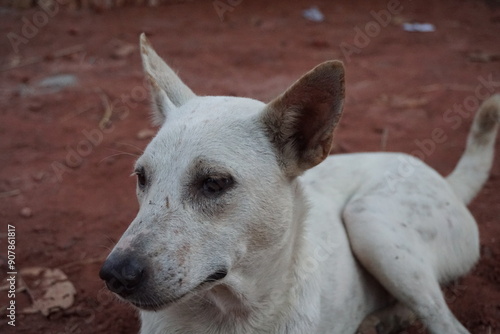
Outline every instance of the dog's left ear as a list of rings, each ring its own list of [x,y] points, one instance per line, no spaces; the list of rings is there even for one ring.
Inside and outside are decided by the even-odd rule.
[[[304,171],[315,166],[324,160],[329,154],[333,140],[333,132],[342,114],[344,95],[344,68],[341,61],[329,61],[319,65],[307,73],[282,94],[268,104],[261,116],[261,120],[271,141],[277,150],[279,161],[288,176],[293,177],[298,176]]]
[[[150,84],[153,112],[153,120],[156,125],[162,125],[167,117],[168,113],[182,105],[192,98],[196,96],[188,86],[184,84],[180,78],[175,73],[163,60],[155,51],[150,43],[143,32],[140,37],[140,44],[142,61],[145,74]]]

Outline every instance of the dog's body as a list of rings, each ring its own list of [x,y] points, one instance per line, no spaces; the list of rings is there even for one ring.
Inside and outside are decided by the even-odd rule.
[[[151,83],[156,119],[162,128],[136,164],[140,212],[104,264],[101,274],[110,289],[141,309],[142,334],[312,334],[353,334],[368,315],[377,320],[378,333],[388,333],[411,321],[414,312],[434,334],[468,333],[449,311],[439,286],[466,273],[479,258],[478,227],[466,207],[485,181],[491,167],[500,111],[500,95],[483,104],[474,122],[466,152],[454,172],[446,180],[420,161],[404,154],[379,153],[327,156],[332,142],[332,132],[340,117],[343,97],[343,68],[339,62],[324,63],[307,74],[282,95],[267,105],[255,100],[230,97],[196,97],[157,55],[143,37],[141,41],[144,67]]]

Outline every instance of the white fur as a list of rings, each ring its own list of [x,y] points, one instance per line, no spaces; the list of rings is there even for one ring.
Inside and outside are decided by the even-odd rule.
[[[339,63],[329,63],[310,72],[285,94],[269,105],[250,99],[230,97],[197,97],[164,65],[150,66],[149,61],[159,62],[157,55],[142,36],[143,61],[151,82],[157,117],[162,127],[138,161],[137,166],[145,169],[149,183],[145,190],[138,189],[139,213],[113,251],[144,259],[147,278],[140,291],[124,298],[136,305],[147,304],[156,310],[141,310],[141,334],[246,334],[261,333],[284,334],[334,334],[355,333],[363,319],[397,303],[415,312],[433,334],[469,333],[449,311],[438,286],[466,273],[479,257],[478,229],[462,198],[471,198],[476,194],[458,195],[454,190],[469,177],[466,173],[453,179],[453,189],[447,181],[419,160],[402,154],[384,153],[335,155],[327,158],[315,168],[309,169],[323,159],[331,144],[330,134],[339,116],[325,120],[314,114],[304,120],[328,125],[320,127],[325,134],[306,138],[305,153],[298,151],[299,144],[290,144],[295,134],[296,119],[301,117],[299,103],[293,95],[309,94],[326,80],[335,80],[343,75]],[[211,175],[220,169],[232,175],[237,183],[227,193],[214,200],[199,195],[194,175]],[[204,279],[222,265],[229,270],[227,276],[221,280],[199,286]],[[466,155],[463,159],[491,159],[494,135],[484,147],[485,155]],[[289,106],[294,113],[289,120],[267,127],[268,123],[285,117]],[[342,96],[334,96],[332,111],[340,113]],[[343,93],[343,83],[321,97]],[[306,107],[324,108],[313,101]],[[289,146],[278,146],[281,139]],[[487,166],[480,171],[488,174]]]

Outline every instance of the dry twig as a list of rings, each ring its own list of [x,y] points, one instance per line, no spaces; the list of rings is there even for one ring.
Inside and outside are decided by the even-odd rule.
[[[104,108],[104,113],[99,123],[99,127],[101,130],[105,129],[109,126],[111,122],[111,118],[113,111],[112,105],[110,104],[109,99],[105,92],[100,88],[95,89],[101,98],[101,102]]]

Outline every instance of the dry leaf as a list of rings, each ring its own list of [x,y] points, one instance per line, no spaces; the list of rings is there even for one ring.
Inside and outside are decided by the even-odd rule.
[[[76,292],[75,288],[64,273],[58,268],[52,269],[39,267],[23,268],[20,273],[26,284],[33,301],[32,306],[23,310],[22,313],[33,313],[40,312],[45,316],[62,309],[67,309],[73,305]]]

